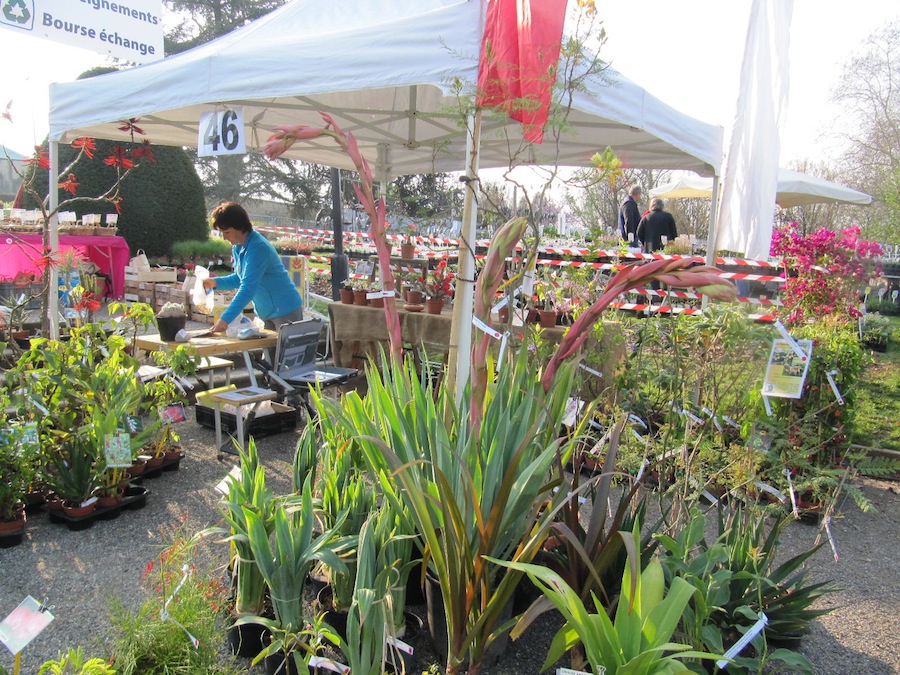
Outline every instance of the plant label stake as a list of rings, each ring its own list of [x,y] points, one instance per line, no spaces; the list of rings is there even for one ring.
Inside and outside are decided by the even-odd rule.
[[[497,361],[497,367],[499,368],[501,363],[502,363],[509,336],[509,332],[500,333],[478,318],[473,316],[472,321],[474,326],[494,339],[500,340],[500,350]]]
[[[170,615],[167,610],[169,605],[184,584],[187,579],[192,573],[190,567],[186,564],[182,566],[183,577],[165,603],[160,613],[160,619],[163,621],[170,621],[181,628],[187,635],[195,649],[199,649],[200,644],[199,640],[192,635],[187,629]]]
[[[721,669],[726,669],[729,664],[730,660],[736,656],[764,629],[768,622],[767,616],[760,611],[758,614],[759,620],[724,654],[725,658],[716,662],[716,666]]]
[[[787,480],[789,489],[789,494],[792,505],[792,509],[795,519],[799,519],[800,516],[798,508],[790,469],[785,468],[782,472],[785,476]]]
[[[839,405],[843,405],[844,401],[836,383],[834,379],[833,380],[833,376],[839,372],[836,370],[832,370],[830,371],[826,371],[826,376],[833,393]]]
[[[831,529],[831,517],[829,514],[824,520],[824,525],[831,549],[832,549],[835,562],[839,562],[839,556],[837,551],[836,546]]]
[[[342,675],[346,675],[350,672],[350,668],[343,664],[337,662],[330,659],[314,655],[310,657],[308,665],[312,668],[315,669],[319,668],[333,671]]]

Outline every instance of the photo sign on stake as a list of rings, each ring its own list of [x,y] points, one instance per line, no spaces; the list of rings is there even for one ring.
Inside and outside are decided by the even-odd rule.
[[[131,440],[130,434],[126,431],[120,430],[113,434],[106,434],[104,438],[104,449],[106,464],[107,468],[123,468],[130,467],[132,463]]]
[[[801,360],[797,355],[795,349],[787,340],[775,339],[773,344],[765,375],[762,392],[767,397],[801,398],[810,363],[812,352],[812,340],[802,340],[796,343],[804,351],[805,358]]]
[[[0,640],[14,656],[19,654],[49,623],[53,621],[54,617],[44,606],[31,596],[27,596],[12,613],[0,622]]]

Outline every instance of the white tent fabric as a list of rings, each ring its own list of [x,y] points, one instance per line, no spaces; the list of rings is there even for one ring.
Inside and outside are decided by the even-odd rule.
[[[778,172],[776,199],[776,205],[783,208],[820,203],[841,203],[861,205],[869,205],[873,200],[872,196],[845,186],[803,173],[781,168]],[[712,179],[693,175],[687,175],[677,180],[650,190],[650,197],[671,198],[710,198],[712,194]]]
[[[125,71],[50,87],[50,139],[66,143],[80,136],[121,139],[120,121],[136,118],[152,143],[195,147],[200,114],[222,107],[243,106],[248,147],[258,148],[276,125],[297,124],[322,125],[318,110],[330,113],[344,130],[353,132],[379,180],[416,172],[454,171],[464,169],[466,137],[453,82],[475,87],[483,22],[483,0],[393,0],[379,3],[366,0],[294,0],[255,22],[193,50]],[[542,145],[529,146],[528,156],[517,161],[530,164],[587,165],[592,155],[609,145],[628,167],[680,168],[711,176],[721,164],[722,129],[682,115],[611,69],[586,84],[591,93],[575,92],[568,131],[548,133]],[[509,147],[518,147],[521,126],[499,116],[485,116],[481,134],[480,167],[509,167]],[[354,167],[329,139],[295,144],[287,157],[348,169]]]
[[[763,257],[769,253],[772,234],[771,206],[776,189],[781,128],[786,115],[789,86],[788,53],[793,0],[753,0],[743,58],[735,119],[726,155],[720,204],[717,216],[717,239],[709,248],[709,255],[714,250],[740,251],[749,257]]]

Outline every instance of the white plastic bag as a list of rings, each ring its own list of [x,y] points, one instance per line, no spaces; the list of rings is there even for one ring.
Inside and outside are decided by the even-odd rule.
[[[254,328],[261,331],[264,327],[264,322],[257,317],[252,319],[240,313],[228,326],[226,330],[226,337],[237,337],[241,330],[248,328]]]
[[[197,265],[194,270],[195,281],[191,297],[192,303],[197,307],[201,309],[205,309],[207,314],[212,314],[214,309],[214,296],[212,288],[207,291],[203,285],[203,280],[209,278],[210,274],[207,268]]]

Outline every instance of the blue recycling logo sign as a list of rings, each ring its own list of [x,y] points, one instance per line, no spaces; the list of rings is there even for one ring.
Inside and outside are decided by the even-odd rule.
[[[0,23],[13,27],[31,31],[33,29],[34,9],[34,5],[33,0],[0,0]]]

